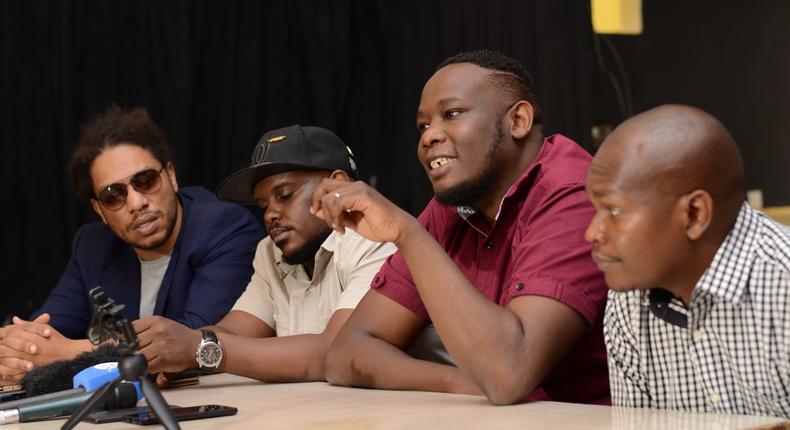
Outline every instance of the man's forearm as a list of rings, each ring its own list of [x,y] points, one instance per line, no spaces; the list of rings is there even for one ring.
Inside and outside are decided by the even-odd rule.
[[[413,225],[410,232],[404,235],[397,244],[409,268],[421,298],[443,342],[460,369],[475,381],[491,397],[496,395],[501,386],[510,384],[525,387],[525,392],[538,382],[528,374],[529,363],[525,363],[526,345],[524,329],[516,315],[489,300],[475,288],[430,234],[419,225]]]
[[[457,367],[415,359],[388,342],[363,334],[338,337],[327,359],[327,379],[331,384],[358,387],[399,390],[412,390],[475,394],[483,394]]]
[[[327,350],[331,341],[326,340],[322,334],[308,334],[280,337],[258,338],[250,338],[219,332],[218,336],[223,346],[225,356],[219,370],[230,373],[269,382],[325,381],[324,364]]]

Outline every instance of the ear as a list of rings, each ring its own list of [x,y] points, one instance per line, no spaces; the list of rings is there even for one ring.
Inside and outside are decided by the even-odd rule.
[[[99,216],[106,225],[107,223],[106,218],[105,218],[101,207],[99,202],[95,199],[91,197],[90,202],[93,209]]]
[[[514,140],[522,140],[528,135],[533,125],[534,113],[534,108],[529,102],[522,100],[514,105],[510,110],[510,117],[512,121],[511,134]]]
[[[331,172],[329,178],[335,180],[340,180],[348,182],[351,182],[352,180],[346,171],[337,169]]]
[[[175,192],[178,192],[179,188],[176,176],[176,174],[174,166],[172,163],[168,163],[165,170],[166,170],[167,174],[168,177]]]
[[[708,192],[701,190],[694,190],[681,198],[685,217],[685,226],[686,236],[691,240],[697,240],[702,237],[711,225],[713,210],[713,200]]]

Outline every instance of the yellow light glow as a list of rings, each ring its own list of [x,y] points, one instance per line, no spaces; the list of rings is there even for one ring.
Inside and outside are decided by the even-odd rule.
[[[630,35],[641,34],[643,29],[642,12],[642,0],[591,0],[593,28],[596,33],[607,34],[623,34]]]

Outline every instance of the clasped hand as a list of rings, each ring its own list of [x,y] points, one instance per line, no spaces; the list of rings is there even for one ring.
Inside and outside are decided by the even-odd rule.
[[[67,359],[76,356],[77,352],[73,346],[74,341],[67,338],[49,325],[50,315],[45,313],[30,322],[14,316],[12,320],[13,324],[0,328],[0,385],[17,384],[24,375],[35,367],[49,363],[58,359]]]

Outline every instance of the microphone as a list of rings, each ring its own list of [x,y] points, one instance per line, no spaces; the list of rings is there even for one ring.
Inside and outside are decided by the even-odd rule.
[[[49,419],[70,414],[78,408],[92,396],[93,392],[83,392],[78,394],[47,401],[42,401],[9,409],[0,410],[0,425]],[[108,396],[106,401],[101,406],[101,410],[110,410],[130,408],[135,406],[139,399],[139,394],[134,384],[129,382],[120,382]]]

